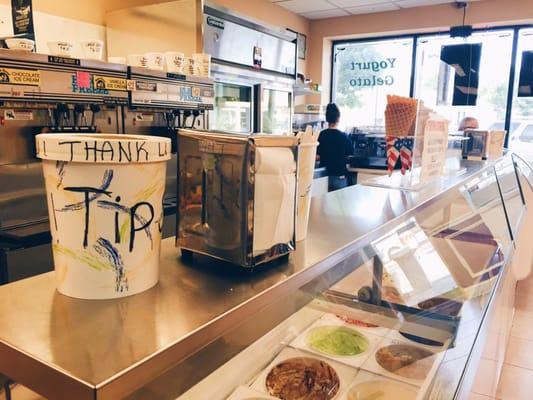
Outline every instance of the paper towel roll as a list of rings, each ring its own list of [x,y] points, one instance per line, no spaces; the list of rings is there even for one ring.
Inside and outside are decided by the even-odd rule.
[[[296,163],[292,150],[287,148],[274,148],[256,148],[256,165],[254,199],[254,225],[253,252],[255,253],[270,249],[274,245],[282,243],[288,243],[294,238],[296,175]]]
[[[296,169],[296,163],[292,149],[283,147],[258,147],[255,154],[255,170],[256,174],[279,174],[294,173]]]

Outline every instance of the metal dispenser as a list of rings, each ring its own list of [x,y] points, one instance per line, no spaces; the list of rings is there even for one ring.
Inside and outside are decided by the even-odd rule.
[[[260,135],[241,135],[184,130],[178,132],[178,174],[179,182],[176,244],[181,247],[183,256],[189,257],[194,253],[205,254],[238,265],[249,268],[287,254],[295,248],[296,187],[298,139],[290,136]]]

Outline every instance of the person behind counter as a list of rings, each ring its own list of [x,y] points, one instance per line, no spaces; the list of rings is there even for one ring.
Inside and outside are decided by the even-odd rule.
[[[478,129],[479,127],[479,123],[477,119],[473,117],[466,117],[461,120],[461,121],[459,125],[458,131],[464,131],[468,129]]]
[[[340,119],[340,111],[336,104],[330,102],[326,109],[326,120],[328,124],[328,129],[322,130],[318,138],[319,144],[317,151],[319,158],[321,167],[325,167],[328,177],[328,188],[330,192],[348,186],[346,165],[348,156],[353,154],[353,144],[345,133],[337,129]]]

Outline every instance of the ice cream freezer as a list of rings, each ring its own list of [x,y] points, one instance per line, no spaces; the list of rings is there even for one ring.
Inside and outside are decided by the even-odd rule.
[[[510,327],[514,281],[510,266],[525,207],[523,168],[513,169],[514,161],[509,155],[497,161],[460,161],[467,172],[414,192],[356,185],[312,199],[308,236],[289,257],[256,268],[252,273],[200,255],[189,261],[181,260],[173,238],[162,242],[160,284],[144,293],[116,300],[84,301],[57,294],[52,272],[0,287],[0,372],[49,399],[298,399],[466,399],[475,383],[477,366],[484,356],[501,364]]]

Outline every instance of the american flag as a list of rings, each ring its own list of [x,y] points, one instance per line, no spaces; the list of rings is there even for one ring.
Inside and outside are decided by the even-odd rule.
[[[409,146],[408,140],[403,140],[402,143],[400,150],[401,170],[402,175],[406,175],[405,174],[407,170],[411,170],[412,164],[412,151],[410,147]]]
[[[389,176],[391,175],[393,171],[397,161],[400,156],[401,141],[398,137],[392,136],[386,136],[387,152],[387,168]]]

